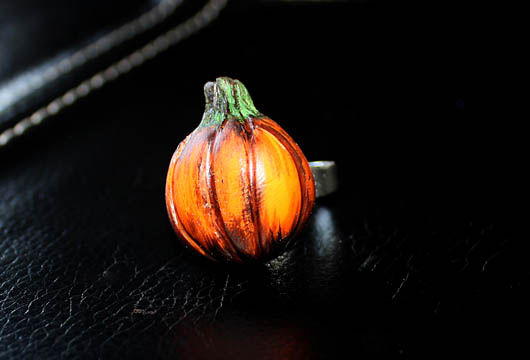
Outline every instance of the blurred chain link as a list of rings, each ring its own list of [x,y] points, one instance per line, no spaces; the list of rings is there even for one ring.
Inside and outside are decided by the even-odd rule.
[[[210,0],[199,12],[148,43],[139,49],[133,52],[82,82],[37,110],[0,134],[0,148],[6,145],[13,139],[22,135],[29,129],[40,124],[47,119],[109,82],[123,75],[164,51],[168,48],[195,33],[217,18],[221,10],[225,7],[228,0]],[[142,15],[131,23],[145,21]],[[128,23],[131,30],[136,28]]]

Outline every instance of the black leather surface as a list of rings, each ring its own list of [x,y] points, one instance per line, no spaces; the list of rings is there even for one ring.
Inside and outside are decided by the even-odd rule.
[[[205,3],[205,1],[167,0],[148,1],[144,0],[106,2],[101,0],[93,2],[54,0],[43,3],[27,0],[0,4],[0,52],[2,56],[0,60],[0,132],[11,127],[40,107],[44,106],[96,73],[103,70],[172,27],[195,14]],[[120,40],[109,40],[108,35],[128,27],[123,33],[130,34]],[[69,70],[63,70],[61,64],[66,62]],[[113,38],[121,38],[115,34]],[[108,41],[102,43],[105,37]]]
[[[159,1],[140,0],[126,1],[122,0],[110,2],[102,1],[92,1],[88,2],[61,0],[53,0],[42,2],[31,0],[18,0],[16,1],[1,1],[0,6],[0,47],[2,54],[0,70],[0,81],[13,77],[18,73],[49,59],[50,56],[76,47],[93,39],[126,20],[138,15]]]
[[[471,52],[466,43],[471,9],[447,5],[417,7],[404,3],[388,5],[370,2],[363,4],[279,6],[233,4],[212,27],[68,109],[0,152],[0,359],[54,358],[209,359],[320,359],[371,358],[382,355],[392,358],[475,357],[487,354],[512,355],[525,350],[528,274],[521,178],[518,143],[512,133],[483,121],[489,116],[468,105],[467,60]],[[298,247],[271,263],[256,267],[221,267],[193,255],[177,242],[167,219],[163,197],[167,165],[176,146],[199,122],[203,108],[202,84],[222,74],[240,79],[246,84],[258,108],[281,124],[300,144],[309,159],[335,159],[340,167],[341,189],[337,195],[320,201]]]

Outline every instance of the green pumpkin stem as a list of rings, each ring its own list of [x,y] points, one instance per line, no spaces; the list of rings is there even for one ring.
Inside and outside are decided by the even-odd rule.
[[[256,109],[250,96],[246,88],[239,80],[235,80],[227,77],[220,77],[214,82],[205,83],[204,90],[206,100],[205,111],[200,126],[220,125],[226,120],[232,119],[243,123],[247,118],[261,116],[260,112]]]

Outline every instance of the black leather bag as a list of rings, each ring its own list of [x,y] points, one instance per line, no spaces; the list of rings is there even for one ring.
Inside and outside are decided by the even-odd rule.
[[[327,4],[233,2],[223,9],[223,2],[192,1],[38,2],[27,0],[0,4],[0,130],[4,144],[0,148],[0,359],[102,358],[245,359],[339,359],[384,356],[403,358],[518,351],[524,337],[512,326],[528,309],[526,256],[516,228],[519,213],[512,201],[520,189],[497,181],[488,169],[513,177],[512,162],[496,162],[484,136],[494,134],[467,110],[463,67],[454,58],[471,52],[459,35],[467,32],[466,12],[454,13],[449,6],[417,17],[414,5],[397,2],[386,5],[368,1]],[[178,143],[199,123],[204,105],[202,85],[218,76],[238,77],[248,86],[259,109],[281,124],[296,139],[310,160],[337,160],[341,184],[339,193],[319,201],[296,248],[263,266],[223,266],[198,257],[178,242],[168,220],[164,200],[164,183],[169,160]],[[100,40],[131,23],[116,40]]]

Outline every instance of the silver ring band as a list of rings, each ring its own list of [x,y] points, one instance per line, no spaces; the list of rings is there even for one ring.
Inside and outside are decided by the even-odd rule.
[[[316,193],[316,197],[322,197],[332,193],[336,191],[338,187],[338,179],[337,174],[336,165],[334,161],[313,161],[309,163],[315,182]]]

